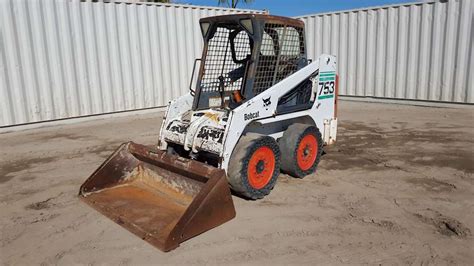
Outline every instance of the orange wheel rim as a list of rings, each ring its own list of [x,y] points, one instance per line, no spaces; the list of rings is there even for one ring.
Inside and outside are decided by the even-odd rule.
[[[272,178],[275,167],[275,155],[272,149],[268,147],[264,146],[257,149],[252,155],[249,161],[247,172],[248,180],[250,185],[255,189],[260,189],[266,186]]]
[[[311,134],[307,134],[309,135],[304,136],[300,142],[297,149],[297,163],[300,169],[304,171],[310,169],[313,165],[316,159],[318,152],[318,142],[315,136]]]

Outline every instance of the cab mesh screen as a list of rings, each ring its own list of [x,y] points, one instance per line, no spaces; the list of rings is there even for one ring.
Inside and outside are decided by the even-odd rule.
[[[264,32],[262,37],[262,41],[253,89],[254,96],[262,92],[298,70],[298,60],[304,56],[304,41],[302,33],[303,29],[279,24],[271,24],[267,23],[264,28]]]
[[[224,27],[218,27],[213,37],[208,42],[208,48],[204,66],[204,71],[201,82],[201,92],[210,92],[219,91],[219,77],[223,77],[224,83],[225,91],[241,90],[241,88],[246,65],[246,59],[251,53],[249,37],[245,31],[237,29],[238,33]],[[231,42],[229,38],[232,34],[232,31],[235,35],[234,41],[235,58],[233,58],[231,50]]]

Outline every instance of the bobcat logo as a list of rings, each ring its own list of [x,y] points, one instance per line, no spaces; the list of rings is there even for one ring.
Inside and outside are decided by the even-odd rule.
[[[263,106],[266,107],[270,105],[271,103],[271,97],[266,98],[268,99],[262,99],[263,101]]]
[[[244,121],[251,120],[259,117],[259,111],[252,113],[244,114]]]

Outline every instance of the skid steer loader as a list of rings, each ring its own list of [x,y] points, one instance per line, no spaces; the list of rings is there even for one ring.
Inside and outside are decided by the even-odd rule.
[[[269,194],[274,186],[281,171],[295,177],[301,178],[314,172],[320,160],[323,145],[335,143],[337,126],[336,109],[337,84],[336,80],[336,57],[329,55],[322,55],[314,61],[307,60],[303,21],[270,15],[240,14],[204,18],[199,21],[204,41],[202,60],[195,61],[192,82],[195,76],[196,64],[201,61],[195,86],[190,86],[190,92],[170,102],[162,123],[157,147],[148,147],[131,142],[122,144],[91,176],[80,188],[80,197],[95,209],[163,251],[174,249],[182,242],[236,217],[231,192],[249,199],[259,199]]]

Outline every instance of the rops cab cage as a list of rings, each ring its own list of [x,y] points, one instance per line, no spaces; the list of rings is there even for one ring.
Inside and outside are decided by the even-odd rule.
[[[232,109],[259,94],[288,76],[294,73],[308,64],[304,43],[304,23],[299,20],[275,16],[250,14],[228,15],[200,19],[200,25],[204,40],[204,46],[202,60],[195,90],[195,96],[192,110],[200,110],[210,108],[227,108]]]

